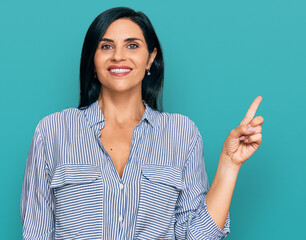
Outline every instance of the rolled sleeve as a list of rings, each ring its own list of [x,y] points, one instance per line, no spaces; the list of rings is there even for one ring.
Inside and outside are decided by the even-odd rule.
[[[21,214],[21,218],[23,226],[23,240],[49,240],[54,239],[54,210],[53,195],[48,185],[45,161],[46,162],[43,142],[39,126],[39,123],[35,130],[28,156],[25,171],[20,206]]]
[[[185,183],[184,189],[180,192],[175,213],[176,216],[175,233],[177,239],[222,239],[228,235],[230,231],[229,226],[230,225],[229,212],[228,214],[224,228],[220,229],[214,221],[207,210],[206,201],[206,195],[209,189],[209,184],[205,168],[203,152],[203,142],[201,136],[197,129],[197,136],[194,144],[186,162],[183,175],[184,185]]]

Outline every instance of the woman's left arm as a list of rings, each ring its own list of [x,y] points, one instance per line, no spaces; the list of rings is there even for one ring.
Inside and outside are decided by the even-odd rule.
[[[219,227],[219,228],[223,229],[229,211],[231,200],[239,170],[242,164],[257,150],[261,143],[262,139],[262,130],[261,126],[264,120],[261,116],[254,117],[258,107],[263,97],[258,96],[251,105],[245,117],[237,128],[232,130],[226,139],[223,147],[215,177],[206,197],[207,209],[212,218]]]

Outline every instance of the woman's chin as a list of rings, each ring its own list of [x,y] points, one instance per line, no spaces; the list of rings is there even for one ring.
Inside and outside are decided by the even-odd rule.
[[[113,86],[110,88],[104,88],[104,90],[108,90],[110,93],[111,94],[127,94],[129,93],[134,94],[138,91],[140,95],[141,93],[141,86],[135,85],[137,86],[133,86],[124,84],[120,84],[120,85]],[[103,90],[103,87],[102,88]]]

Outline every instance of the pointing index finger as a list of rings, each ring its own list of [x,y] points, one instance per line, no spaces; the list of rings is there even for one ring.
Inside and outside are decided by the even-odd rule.
[[[255,99],[249,108],[245,116],[240,125],[247,125],[254,117],[258,108],[258,107],[262,100],[262,97],[260,96],[256,97]]]

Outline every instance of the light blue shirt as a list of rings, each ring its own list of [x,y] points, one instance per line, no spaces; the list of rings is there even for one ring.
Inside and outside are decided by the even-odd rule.
[[[99,138],[101,134],[99,130],[105,126],[105,120],[97,100],[86,109],[71,108],[49,115],[41,120],[36,127],[27,160],[21,198],[21,215],[23,226],[23,239],[34,239],[45,240],[58,239],[62,240],[69,239],[87,240],[92,239],[151,239],[220,239],[229,233],[229,216],[223,229],[219,229],[209,214],[206,207],[206,196],[209,186],[204,163],[202,139],[198,129],[190,119],[180,114],[161,113],[152,109],[144,102],[146,109],[141,120],[133,132],[130,154],[121,179],[118,174],[111,159],[105,150]]]

